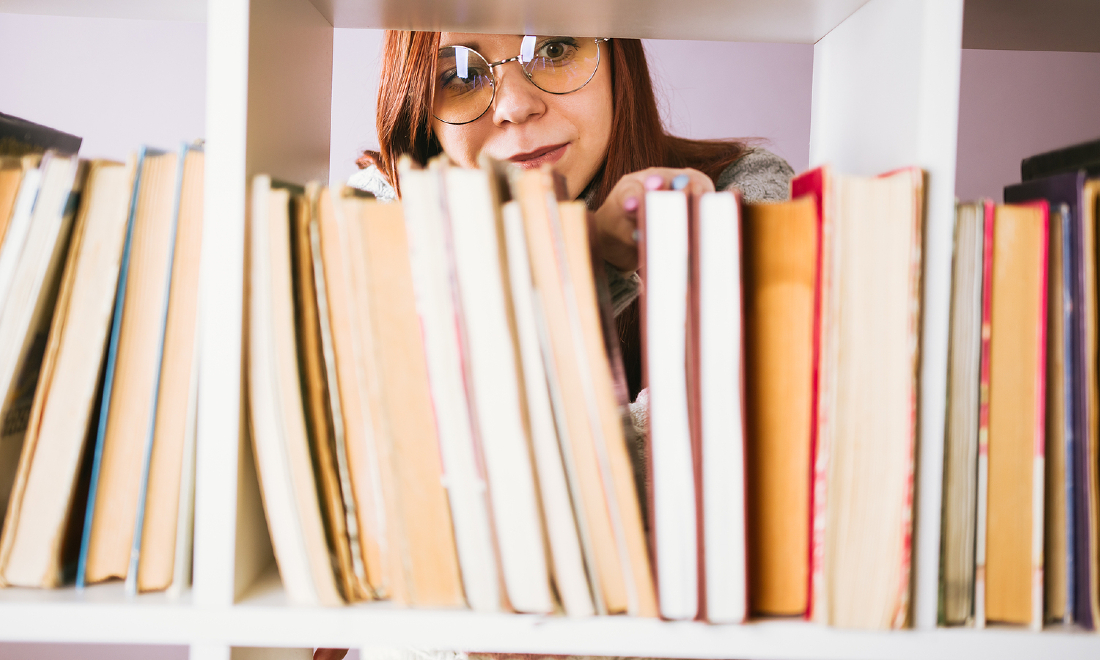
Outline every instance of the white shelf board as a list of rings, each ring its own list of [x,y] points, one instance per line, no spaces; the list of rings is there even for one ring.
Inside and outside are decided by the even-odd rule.
[[[5,13],[81,17],[179,21],[192,22],[206,22],[206,0],[0,0],[0,13]]]
[[[1006,628],[876,632],[833,629],[797,620],[769,620],[740,625],[713,625],[695,622],[671,622],[622,616],[578,618],[476,613],[465,610],[416,610],[399,608],[385,602],[335,608],[297,607],[288,605],[276,574],[269,570],[223,620],[214,623],[224,636],[220,641],[233,646],[329,647],[350,648],[415,647],[425,649],[541,654],[690,658],[725,658],[843,660],[925,660],[929,658],[970,660],[975,657],[1022,658],[1079,658],[1100,656],[1100,635],[1072,629],[1049,630],[1040,633]]]
[[[804,43],[814,43],[864,4],[868,0],[695,0],[676,2],[664,0],[558,0],[552,3],[533,0],[311,0],[324,17],[337,28],[374,28],[473,31],[485,33],[521,33],[537,30],[541,33],[587,36]]]
[[[189,589],[175,599],[163,593],[146,594],[128,598],[120,581],[88,587],[81,595],[71,586],[59,589],[28,589],[12,588],[0,589],[0,641],[98,643],[187,644],[204,625],[198,612],[192,607]]]
[[[1100,2],[1093,0],[967,0],[965,7],[963,33],[963,47],[971,49],[1100,52]]]

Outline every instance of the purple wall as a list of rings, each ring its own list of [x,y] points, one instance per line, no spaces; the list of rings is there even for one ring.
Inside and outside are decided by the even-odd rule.
[[[4,63],[0,91],[0,111],[84,137],[81,156],[123,159],[143,144],[175,150],[181,141],[204,137],[206,24],[196,23],[0,14],[0,62]]]
[[[1100,53],[1083,53],[963,50],[962,57],[956,196],[965,201],[985,196],[1001,202],[1003,186],[1020,181],[1020,160],[1030,155],[1100,137]]]

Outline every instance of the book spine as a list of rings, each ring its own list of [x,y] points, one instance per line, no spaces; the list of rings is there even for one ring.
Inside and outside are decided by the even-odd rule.
[[[105,368],[103,392],[98,418],[90,482],[77,567],[76,588],[78,592],[84,590],[87,559],[91,538],[91,534],[98,483],[107,426],[107,419],[116,368],[119,340],[130,261],[138,194],[144,162],[147,152],[146,148],[142,146],[138,156],[133,182],[125,240],[116,290],[116,297],[111,325]]]
[[[975,628],[985,628],[985,574],[988,498],[988,442],[991,315],[991,293],[994,217],[994,207],[992,201],[986,199],[983,204],[984,218],[984,249],[982,271],[982,304],[980,382],[979,390],[978,479],[977,517],[975,555]]]
[[[1077,386],[1079,365],[1078,354],[1080,350],[1076,329],[1081,308],[1080,303],[1081,292],[1076,279],[1081,267],[1081,258],[1075,247],[1079,248],[1082,240],[1078,228],[1079,218],[1071,212],[1067,205],[1063,205],[1062,211],[1063,297],[1063,330],[1065,413],[1065,472],[1066,569],[1067,581],[1066,588],[1065,623],[1072,623],[1075,619],[1076,586],[1075,541],[1074,467],[1074,448],[1078,441],[1080,425],[1078,419],[1080,414],[1078,398],[1081,388]]]
[[[1047,272],[1049,256],[1049,208],[1046,200],[1035,203],[1041,210],[1041,234],[1040,303],[1038,316],[1036,380],[1036,404],[1032,504],[1032,610],[1031,629],[1041,630],[1043,621],[1044,535],[1045,469],[1046,356],[1047,300]]]

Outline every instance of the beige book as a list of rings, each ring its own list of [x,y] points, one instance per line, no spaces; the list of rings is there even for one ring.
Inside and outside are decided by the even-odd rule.
[[[901,628],[908,623],[912,532],[912,511],[919,337],[923,188],[922,172],[913,168],[874,178],[836,176],[835,258],[837,279],[828,295],[837,295],[835,398],[832,412],[834,433],[829,450],[825,561],[826,621],[840,627],[875,629]]]
[[[125,578],[128,572],[139,501],[145,448],[152,419],[163,328],[163,314],[169,285],[168,270],[172,241],[171,231],[178,155],[174,153],[146,155],[140,167],[133,231],[125,289],[117,294],[124,297],[113,386],[107,411],[107,423],[97,484],[87,551],[85,582],[90,584],[112,578]]]
[[[32,410],[0,548],[0,569],[5,584],[48,587],[60,584],[64,564],[79,547],[79,531],[84,519],[84,510],[77,501],[77,482],[85,456],[109,330],[129,213],[134,166],[95,160],[88,168],[88,176],[72,242]]]
[[[342,602],[335,583],[325,535],[306,430],[296,348],[290,243],[291,219],[291,196],[288,190],[272,188],[267,176],[258,176],[253,180],[251,218],[250,312],[248,334],[248,382],[253,444],[265,511],[278,567],[289,601],[305,605],[336,605]]]
[[[325,308],[318,321],[327,324],[331,358],[325,357],[334,422],[339,418],[342,428],[358,535],[364,597],[389,598],[395,586],[390,582],[389,561],[393,555],[386,534],[390,532],[386,507],[390,502],[385,498],[380,443],[384,437],[379,388],[369,386],[379,381],[369,329],[369,298],[365,292],[365,260],[362,243],[352,231],[357,229],[358,198],[342,198],[341,191],[324,188],[314,197],[315,220],[310,230],[317,292],[323,291]]]
[[[337,580],[345,600],[352,602],[365,599],[364,584],[360,581],[361,557],[353,557],[350,528],[358,541],[356,522],[346,514],[341,475],[337,464],[336,443],[344,440],[343,434],[337,435],[330,404],[318,307],[318,291],[314,282],[313,253],[310,232],[312,224],[311,205],[306,197],[293,198],[292,239],[296,334],[308,436],[313,457],[329,551],[334,554]]]
[[[1047,215],[1045,205],[1003,205],[996,208],[993,231],[989,376],[988,501],[985,576],[985,613],[987,621],[1042,626],[1042,527],[1044,411]]]
[[[809,505],[814,343],[814,313],[818,240],[817,218],[812,196],[805,196],[784,204],[745,204],[742,230],[747,432],[746,437],[750,612],[760,615],[801,615],[807,611],[809,582]]]
[[[197,331],[198,281],[203,219],[203,179],[204,153],[190,148],[184,158],[171,267],[171,276],[160,369],[156,409],[137,575],[137,589],[142,592],[167,589],[173,580],[182,465]]]
[[[548,246],[553,246],[555,241],[550,218],[553,188],[548,174],[543,172],[523,172],[513,178],[512,191],[522,210],[534,285],[538,297],[550,347],[548,363],[552,369],[551,397],[556,396],[563,457],[567,474],[573,485],[575,509],[598,614],[625,613],[629,607],[626,558],[616,542],[611,514],[608,505],[613,494],[601,477],[594,431],[599,427],[590,419],[583,388],[579,346],[569,325],[566,296],[562,286],[563,277],[562,264]]]
[[[628,613],[637,616],[656,616],[657,606],[655,587],[645,534],[645,525],[624,427],[624,401],[619,400],[606,347],[603,323],[594,274],[594,267],[602,267],[602,260],[593,263],[592,231],[586,207],[582,202],[567,202],[558,204],[562,248],[566,272],[561,285],[570,288],[576,308],[576,325],[583,340],[580,354],[586,372],[581,377],[588,379],[595,405],[596,418],[592,424],[600,430],[596,438],[599,460],[607,466],[607,474],[604,478],[609,508],[613,511],[614,534],[620,555],[625,557]]]
[[[442,482],[441,461],[421,332],[415,306],[407,234],[399,205],[364,201],[359,216],[348,222],[357,222],[364,249],[374,352],[381,386],[382,412],[389,448],[389,462],[382,467],[392,471],[392,490],[398,514],[387,521],[400,526],[394,564],[403,576],[404,594],[395,593],[394,598],[418,606],[464,606],[465,602],[446,491]]]

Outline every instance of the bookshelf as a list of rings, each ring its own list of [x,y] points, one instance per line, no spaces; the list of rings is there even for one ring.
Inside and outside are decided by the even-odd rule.
[[[540,2],[389,0],[0,0],[0,12],[206,22],[206,201],[200,319],[201,364],[194,586],[176,601],[157,594],[126,599],[118,583],[92,587],[81,597],[69,588],[50,592],[0,590],[0,640],[190,645],[193,660],[264,657],[307,657],[306,646],[429,647],[444,649],[627,656],[787,658],[868,658],[1097,656],[1100,638],[1080,631],[935,630],[949,285],[961,47],[1100,51],[1094,0],[967,0],[945,0],[620,0]],[[328,609],[287,606],[274,564],[249,444],[242,442],[241,390],[242,282],[247,178],[260,171],[291,182],[328,177],[334,28],[456,28],[486,32],[548,32],[658,38],[815,43],[810,146],[810,166],[827,161],[846,173],[871,174],[914,163],[929,171],[914,546],[913,630],[887,633],[835,630],[795,621],[768,621],[733,627],[608,617],[584,620],[399,609],[383,604]],[[1050,7],[1055,18],[1035,24],[1035,14]]]

